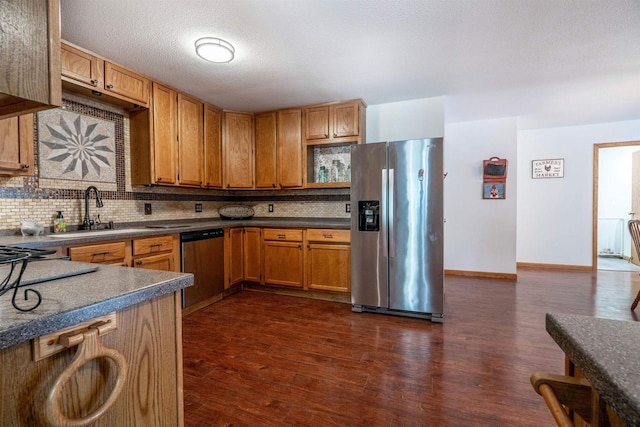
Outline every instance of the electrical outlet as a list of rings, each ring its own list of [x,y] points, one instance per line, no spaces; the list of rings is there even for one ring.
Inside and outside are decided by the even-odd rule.
[[[346,203],[348,204],[345,204],[345,211],[346,213],[350,213],[351,211],[351,207],[350,203]]]
[[[200,213],[198,212],[202,212],[202,204],[200,203],[196,203],[195,206],[195,212]]]
[[[151,203],[145,203],[144,206],[144,214],[147,215],[151,215],[152,213],[152,207]]]
[[[273,211],[274,213],[274,208],[273,204],[268,204],[268,212],[272,213]]]

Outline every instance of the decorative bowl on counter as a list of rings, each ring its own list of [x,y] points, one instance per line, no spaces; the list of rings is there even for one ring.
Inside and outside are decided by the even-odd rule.
[[[240,220],[249,219],[253,217],[255,213],[254,209],[252,207],[243,205],[226,205],[219,208],[219,214],[221,219],[230,220]]]
[[[23,236],[36,235],[40,235],[44,234],[44,226],[36,222],[32,221],[21,221],[21,233]]]

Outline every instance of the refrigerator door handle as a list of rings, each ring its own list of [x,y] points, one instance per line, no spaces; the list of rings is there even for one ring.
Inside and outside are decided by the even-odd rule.
[[[387,234],[388,220],[387,216],[388,202],[388,178],[387,169],[383,168],[381,176],[381,198],[380,221],[380,228],[381,244],[382,248],[381,253],[383,258],[388,258],[388,245]]]
[[[388,219],[388,227],[387,225],[388,235],[389,257],[394,259],[395,255],[395,243],[394,226],[395,222],[394,213],[394,191],[395,187],[394,176],[394,169],[389,168],[388,173],[388,198],[388,211],[386,216]]]

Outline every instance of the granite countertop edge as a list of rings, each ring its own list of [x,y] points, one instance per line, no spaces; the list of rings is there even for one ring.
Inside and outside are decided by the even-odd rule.
[[[590,344],[599,343],[596,348],[587,348],[584,342],[584,337],[578,338],[572,333],[569,323],[580,329],[582,333],[590,333],[595,323],[602,327],[610,327],[612,331],[617,330],[624,326],[639,325],[635,322],[595,318],[586,316],[546,313],[546,329],[549,334],[575,365],[579,367],[586,378],[600,395],[628,425],[640,425],[640,396],[635,396],[629,392],[619,377],[621,373],[612,371],[605,363],[610,361],[613,356],[623,359],[629,356],[637,356],[636,342],[628,343],[629,349],[622,346],[613,346],[594,331]],[[621,362],[620,366],[625,366]]]
[[[175,292],[193,284],[193,274],[185,274],[181,276],[170,279],[101,301],[74,308],[34,320],[27,323],[18,325],[0,332],[0,350],[40,336],[48,333],[56,331],[111,312],[121,310],[143,302]]]
[[[180,233],[192,231],[204,230],[212,228],[257,227],[298,228],[315,228],[350,229],[351,222],[350,218],[312,218],[290,217],[272,218],[256,217],[251,219],[239,220],[225,220],[218,218],[208,218],[199,220],[169,221],[160,221],[136,223],[116,224],[116,230],[132,230],[128,232],[112,233],[108,230],[88,236],[74,236],[67,238],[62,235],[58,235],[54,238],[47,234],[39,236],[0,235],[0,245],[18,246],[35,249],[39,248],[81,244],[86,243],[102,242]],[[170,228],[145,228],[146,226],[170,225]]]

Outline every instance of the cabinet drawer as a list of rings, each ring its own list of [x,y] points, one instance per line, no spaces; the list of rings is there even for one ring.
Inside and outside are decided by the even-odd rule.
[[[159,236],[149,238],[137,239],[133,241],[133,255],[135,256],[147,254],[167,251],[171,251],[173,248],[173,236]]]
[[[292,241],[299,242],[303,241],[303,231],[294,229],[263,229],[263,236],[264,240]]]
[[[321,229],[307,229],[307,241],[327,242],[346,243],[350,243],[350,230]]]
[[[118,261],[124,260],[126,251],[125,250],[126,245],[125,242],[115,242],[111,243],[76,247],[69,248],[69,256],[72,261],[95,263],[107,263],[112,264]]]

